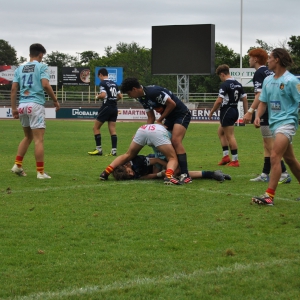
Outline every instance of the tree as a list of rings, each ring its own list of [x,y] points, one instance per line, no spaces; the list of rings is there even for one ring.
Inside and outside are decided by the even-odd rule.
[[[99,59],[99,54],[94,51],[85,51],[80,53],[80,64],[84,64],[84,65],[88,64],[91,60],[95,60]]]
[[[7,41],[0,39],[0,65],[18,65],[18,62],[16,50],[10,45]]]
[[[300,36],[291,36],[289,41],[287,43],[290,48],[290,52],[294,62],[294,64],[290,71],[295,74],[300,74]]]

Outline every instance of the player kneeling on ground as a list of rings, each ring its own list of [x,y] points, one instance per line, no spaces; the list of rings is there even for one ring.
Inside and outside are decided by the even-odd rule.
[[[162,153],[164,154],[168,162],[167,163],[165,174],[164,183],[169,185],[170,184],[180,185],[181,184],[179,180],[173,177],[174,171],[178,166],[178,162],[176,153],[173,147],[167,130],[164,126],[157,124],[147,124],[140,127],[137,131],[126,153],[117,157],[101,174],[100,177],[101,180],[107,180],[109,175],[111,174],[116,167],[122,165],[137,156],[140,151],[145,145],[154,146]]]

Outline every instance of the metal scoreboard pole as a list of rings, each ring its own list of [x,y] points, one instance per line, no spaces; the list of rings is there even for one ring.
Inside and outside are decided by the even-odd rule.
[[[188,103],[189,101],[189,75],[177,75],[177,97],[184,102]]]

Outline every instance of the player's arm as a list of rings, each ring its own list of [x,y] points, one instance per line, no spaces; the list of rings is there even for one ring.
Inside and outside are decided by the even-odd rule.
[[[260,127],[260,119],[262,115],[263,115],[266,109],[267,105],[267,103],[260,101],[260,102],[257,109],[256,116],[254,121],[254,125],[257,127]]]
[[[150,158],[149,161],[150,161],[150,165],[159,164],[163,166],[164,167],[165,167],[167,166],[167,162],[166,161],[159,158]]]
[[[96,95],[96,100],[101,99],[102,100],[106,98],[106,93],[107,92],[104,91],[100,92],[100,93]]]
[[[252,118],[253,112],[257,109],[260,102],[259,98],[260,94],[260,92],[256,92],[255,95],[254,101],[252,103],[246,114],[244,115],[244,119],[243,117],[245,123],[251,122]],[[244,111],[246,111],[245,109]]]
[[[58,111],[60,109],[60,105],[56,97],[50,84],[48,79],[44,78],[42,78],[41,81],[44,91],[47,93],[52,100],[55,107],[56,107],[56,111]]]
[[[159,118],[156,122],[159,124],[162,124],[162,121],[173,111],[176,106],[176,104],[170,97],[168,98],[167,99],[165,103],[166,106],[163,112]]]
[[[121,100],[123,98],[123,94],[122,93],[118,93],[117,96],[117,101]]]
[[[147,120],[147,124],[154,124],[155,120],[155,115],[153,110],[150,110],[146,112],[147,114],[148,119]]]
[[[248,103],[247,96],[245,93],[243,98],[242,96],[243,106],[244,112],[246,112],[248,108]]]
[[[210,120],[214,112],[218,110],[220,107],[222,103],[223,99],[222,97],[218,97],[215,102],[212,109],[211,110],[209,114],[209,116]]]
[[[17,93],[19,88],[19,84],[17,82],[13,82],[12,84],[11,91],[11,102],[12,112],[13,118],[18,119],[19,117],[19,116],[16,104],[17,98]]]

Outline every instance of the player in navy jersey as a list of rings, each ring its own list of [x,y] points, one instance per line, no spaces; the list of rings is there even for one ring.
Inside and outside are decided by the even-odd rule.
[[[217,165],[225,165],[235,167],[239,167],[238,154],[238,149],[237,142],[234,135],[234,125],[238,118],[239,114],[237,106],[239,99],[243,101],[244,112],[248,109],[247,95],[245,94],[242,86],[240,83],[230,76],[229,69],[228,65],[223,64],[219,66],[216,70],[216,74],[221,78],[222,83],[219,90],[219,94],[217,99],[215,102],[213,107],[210,112],[209,116],[210,120],[212,116],[220,107],[220,125],[218,129],[218,134],[221,144],[223,152],[223,156],[222,160]],[[229,156],[229,147],[232,155],[232,162]]]
[[[108,79],[108,72],[106,68],[101,68],[98,72],[98,76],[100,80],[100,93],[96,97],[96,99],[100,99],[104,101],[101,107],[98,112],[98,115],[95,121],[93,129],[96,145],[96,149],[93,151],[87,153],[93,155],[102,155],[103,153],[101,143],[101,134],[100,129],[103,124],[107,121],[108,123],[108,127],[111,137],[112,150],[108,156],[116,156],[117,150],[117,141],[116,126],[116,122],[118,115],[117,101],[123,98],[121,94],[117,85],[114,81]]]
[[[148,156],[138,155],[126,164],[119,166],[114,169],[112,174],[116,180],[122,180],[149,179],[155,179],[164,177],[165,169],[167,163],[166,161],[158,158],[155,158],[153,154],[149,154]],[[190,171],[190,176],[194,179],[201,179],[199,178],[208,179],[214,179],[222,183],[225,179],[227,180],[231,180],[231,176],[222,172],[223,171],[218,170],[216,171]],[[180,174],[180,172],[176,170],[176,173]]]
[[[177,98],[172,92],[165,88],[156,85],[148,86],[142,86],[136,78],[126,78],[122,83],[121,89],[122,93],[126,93],[129,97],[137,99],[143,106],[147,114],[148,118],[147,123],[151,124],[155,122],[155,115],[154,111],[158,112],[160,116],[155,123],[162,124],[170,131],[172,131],[172,144],[176,152],[180,168],[182,173],[180,177],[181,183],[191,183],[192,180],[188,173],[187,158],[186,152],[182,142],[191,119],[191,115],[189,110],[184,103]]]
[[[253,113],[257,108],[259,104],[259,97],[261,93],[264,79],[268,76],[274,74],[266,66],[267,61],[268,57],[268,53],[264,49],[260,48],[256,48],[249,51],[249,66],[256,69],[253,78],[253,82],[254,88],[255,98],[248,111],[244,116],[244,123],[251,123]],[[260,128],[263,139],[264,155],[264,163],[263,167],[262,172],[259,176],[249,180],[256,182],[269,182],[269,176],[271,168],[271,163],[270,158],[271,152],[273,145],[273,136],[271,131],[269,127],[269,116],[267,108],[260,119]],[[291,178],[288,173],[284,163],[282,159],[281,161],[282,173],[280,178],[279,183],[287,183],[291,182]]]

